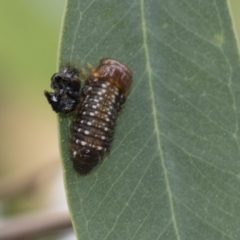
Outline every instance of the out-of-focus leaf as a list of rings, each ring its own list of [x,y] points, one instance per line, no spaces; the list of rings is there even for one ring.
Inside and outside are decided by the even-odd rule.
[[[71,116],[60,116],[61,143],[68,200],[75,230],[79,239],[98,239],[151,240],[155,239],[170,240],[220,240],[240,239],[240,141],[239,136],[240,120],[240,87],[239,83],[240,69],[238,51],[228,8],[225,0],[214,1],[180,0],[121,1],[113,0],[93,1],[79,0],[69,0],[65,21],[61,49],[60,63],[71,62],[80,67],[88,62],[95,66],[102,57],[115,58],[125,63],[132,69],[134,77],[132,88],[122,112],[118,119],[115,137],[111,152],[93,172],[86,176],[80,176],[73,170],[68,151],[68,139]]]

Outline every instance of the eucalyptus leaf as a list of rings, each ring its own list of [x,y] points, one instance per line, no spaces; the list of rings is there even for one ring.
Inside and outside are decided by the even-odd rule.
[[[101,58],[109,57],[117,59],[132,69],[134,78],[130,93],[121,113],[118,117],[114,141],[110,152],[98,166],[87,176],[80,176],[73,169],[69,154],[69,129],[73,115],[59,115],[62,154],[65,173],[65,182],[69,206],[75,231],[78,239],[107,240],[156,240],[220,240],[240,239],[240,115],[240,86],[239,81],[240,71],[239,56],[233,28],[226,0],[140,0],[136,1],[118,0],[69,0],[65,17],[60,56],[60,65],[69,62],[82,69],[88,62],[96,66]]]

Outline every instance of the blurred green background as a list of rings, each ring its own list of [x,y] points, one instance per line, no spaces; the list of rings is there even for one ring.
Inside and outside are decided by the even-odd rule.
[[[58,133],[56,116],[48,104],[43,94],[44,89],[50,90],[50,78],[56,69],[58,46],[61,25],[66,1],[62,0],[27,0],[17,1],[2,0],[0,3],[0,27],[1,31],[0,44],[0,107],[1,111],[0,116],[0,177],[19,175],[32,171],[36,168],[40,168],[45,165],[49,168],[59,168],[60,164],[58,146]],[[45,192],[43,190],[37,195],[24,195],[21,200],[21,193],[17,198],[4,202],[2,209],[2,214],[17,212],[17,213],[36,208],[43,200]],[[51,165],[55,161],[59,164]]]
[[[63,0],[24,0],[20,1],[2,0],[0,4],[0,27],[1,31],[0,44],[0,107],[1,111],[0,116],[0,177],[17,174],[43,165],[55,160],[57,161],[56,167],[60,166],[58,146],[57,127],[56,114],[52,111],[43,94],[44,89],[50,90],[50,78],[57,68],[57,59],[58,45],[60,34],[60,30],[66,2]],[[22,212],[26,210],[33,209],[38,205],[39,196],[44,197],[42,192],[32,199],[32,203],[24,197],[16,207],[11,206],[11,210],[3,210],[3,213],[12,212]],[[240,0],[230,0],[231,7],[233,14],[236,29],[240,40]]]

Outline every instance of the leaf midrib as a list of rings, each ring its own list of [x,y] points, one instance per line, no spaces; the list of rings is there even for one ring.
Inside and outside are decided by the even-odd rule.
[[[152,71],[150,60],[147,36],[147,25],[145,19],[144,4],[144,0],[140,0],[141,23],[142,28],[143,40],[143,45],[145,54],[146,64],[146,70],[148,77],[149,83],[150,95],[152,102],[151,106],[152,110],[154,125],[154,130],[156,134],[157,144],[158,149],[161,163],[163,169],[164,177],[166,185],[170,207],[170,211],[177,240],[181,240],[177,224],[175,213],[175,209],[174,209],[172,192],[169,181],[168,173],[166,168],[161,142],[161,138],[160,131],[158,127],[157,110],[155,102],[155,96],[153,88]]]

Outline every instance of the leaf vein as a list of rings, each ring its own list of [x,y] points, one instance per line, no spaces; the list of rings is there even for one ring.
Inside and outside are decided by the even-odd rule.
[[[156,133],[158,149],[164,174],[165,181],[168,194],[168,196],[170,207],[170,211],[176,236],[177,240],[181,240],[178,228],[173,201],[172,195],[172,191],[170,185],[167,169],[165,165],[165,161],[161,144],[160,133],[158,126],[159,125],[157,117],[157,111],[156,107],[154,91],[152,83],[153,79],[152,78],[152,70],[150,62],[149,49],[148,50],[147,31],[147,27],[145,14],[144,10],[145,8],[144,4],[144,0],[140,0],[141,21],[142,30],[143,38],[143,44],[145,52],[146,62],[146,67],[148,76],[149,84],[152,100],[152,110],[153,114],[154,128]]]

